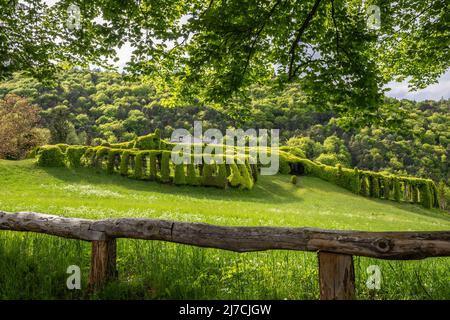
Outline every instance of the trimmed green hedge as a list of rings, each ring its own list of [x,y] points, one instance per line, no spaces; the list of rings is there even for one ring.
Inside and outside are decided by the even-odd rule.
[[[182,164],[176,164],[175,167],[174,180],[174,184],[179,185],[185,185],[186,183],[186,177],[184,168],[184,164],[180,163]]]
[[[133,144],[133,149],[128,148],[131,144],[115,144],[111,147],[103,146],[94,147],[61,145],[47,146],[36,148],[37,164],[41,166],[66,166],[75,168],[81,166],[85,166],[112,173],[117,172],[122,175],[137,179],[152,180],[168,183],[172,182],[177,185],[200,185],[224,188],[228,186],[252,189],[258,178],[258,171],[262,164],[249,164],[249,155],[244,156],[245,163],[236,163],[237,155],[215,155],[224,159],[224,164],[213,163],[200,165],[199,171],[196,164],[173,165],[171,158],[171,151],[161,150],[171,144],[159,139],[159,133],[155,133],[136,139]],[[278,152],[280,161],[279,173],[304,174],[318,177],[361,195],[381,199],[421,203],[425,208],[438,207],[436,186],[432,180],[407,177],[401,177],[388,174],[344,168],[339,164],[334,167],[318,163],[296,156],[291,148],[280,148]],[[153,150],[148,149],[140,150],[148,146],[158,147]]]
[[[391,199],[398,202],[402,201],[420,204],[427,208],[438,207],[437,194],[437,189],[435,184],[432,180],[410,177],[404,177],[368,171],[361,171],[357,169],[348,169],[338,165],[334,167],[299,158],[292,155],[287,156],[280,151],[280,158],[284,158],[293,168],[293,164],[303,166],[305,174],[315,176],[340,186],[360,195],[387,200]]]
[[[37,165],[44,167],[61,167],[65,166],[65,155],[58,146],[41,146],[37,154]]]
[[[76,168],[81,166],[81,159],[85,153],[87,149],[87,147],[83,146],[69,146],[66,150],[66,157],[68,165],[72,168]]]
[[[152,134],[150,134],[136,138],[135,142],[133,147],[136,149],[145,150],[159,150],[160,148],[160,140],[159,131]]]
[[[161,162],[161,182],[166,183],[170,182],[171,181],[170,174],[170,164],[171,152],[167,151],[163,151],[162,153]]]

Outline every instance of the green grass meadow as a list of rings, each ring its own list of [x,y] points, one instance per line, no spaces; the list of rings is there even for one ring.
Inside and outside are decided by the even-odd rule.
[[[313,177],[299,177],[298,185],[291,185],[288,175],[262,176],[251,191],[197,187],[178,187],[99,173],[89,169],[41,168],[35,166],[33,160],[13,161],[0,160],[0,209],[9,212],[32,211],[79,218],[100,219],[112,217],[144,217],[208,223],[222,225],[311,227],[376,231],[427,230],[450,230],[450,215],[437,210],[427,210],[417,205],[365,198]],[[0,299],[248,299],[319,299],[317,258],[315,253],[284,251],[272,251],[249,253],[239,253],[154,241],[118,239],[117,259],[119,279],[94,295],[86,291],[90,259],[90,243],[38,234],[4,231],[0,231]],[[386,261],[354,256],[358,299],[450,299],[450,258],[433,258],[417,261]],[[66,286],[66,268],[71,265],[79,265],[82,271],[82,290],[68,290]],[[382,278],[381,289],[376,291],[366,289],[367,267],[375,264],[381,268]]]

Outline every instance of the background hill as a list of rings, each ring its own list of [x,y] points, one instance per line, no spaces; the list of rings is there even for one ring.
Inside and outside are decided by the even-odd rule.
[[[13,78],[0,84],[0,96],[11,93],[24,97],[40,108],[40,119],[37,125],[50,131],[41,133],[49,143],[90,144],[94,145],[126,141],[153,131],[157,128],[161,129],[162,137],[169,137],[175,128],[192,129],[194,120],[202,120],[204,130],[213,127],[224,130],[228,127],[259,128],[280,128],[282,142],[301,147],[308,158],[332,165],[340,163],[345,166],[377,171],[383,171],[448,181],[450,174],[449,158],[450,154],[450,100],[416,102],[387,98],[378,114],[374,114],[368,125],[356,117],[349,119],[330,112],[321,112],[320,107],[307,105],[300,90],[293,84],[281,92],[275,92],[267,87],[253,86],[246,100],[236,101],[222,108],[202,105],[195,101],[185,106],[170,106],[170,97],[159,94],[151,84],[137,84],[125,82],[122,75],[114,73],[80,71],[72,70],[56,78],[54,87],[47,87],[35,81],[16,74]],[[21,158],[23,154],[12,153],[4,157],[12,159]],[[236,108],[243,104],[247,108]]]

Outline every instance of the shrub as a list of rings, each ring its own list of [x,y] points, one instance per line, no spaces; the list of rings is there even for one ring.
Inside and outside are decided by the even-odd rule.
[[[426,181],[422,183],[420,187],[420,193],[422,206],[426,208],[432,208],[432,195],[430,190],[430,186],[429,182]]]
[[[280,153],[279,160],[279,172],[282,174],[289,174],[291,170],[288,160],[282,155]]]
[[[414,184],[412,185],[411,186],[412,198],[412,202],[415,203],[419,203],[419,197],[418,193],[419,193],[418,187]]]
[[[98,170],[101,170],[102,168],[102,164],[104,157],[105,157],[108,155],[109,149],[108,147],[99,146],[101,147],[97,147],[95,155],[95,158],[93,162],[93,166]]]
[[[380,196],[379,189],[379,183],[378,178],[374,175],[371,174],[369,177],[369,183],[370,189],[369,187],[370,193],[370,197],[377,198],[381,197]]]
[[[400,202],[401,196],[401,191],[400,182],[398,178],[396,176],[393,180],[393,188],[394,200],[398,202]]]
[[[131,141],[125,142],[112,144],[110,145],[112,148],[119,149],[132,149],[135,143],[135,141],[133,140]]]
[[[226,188],[228,183],[227,176],[227,171],[226,164],[224,163],[218,165],[218,170],[216,179],[216,186],[220,188]]]
[[[67,149],[69,146],[70,145],[64,144],[56,144],[56,146],[60,149],[62,153],[65,153]]]
[[[150,157],[150,166],[149,170],[150,174],[150,180],[156,180],[157,176],[157,153],[152,151],[149,155]]]
[[[37,165],[44,167],[61,167],[65,166],[65,161],[64,163],[65,158],[63,153],[59,147],[55,146],[44,146],[42,147],[41,147],[37,155]]]
[[[163,150],[172,151],[173,149],[176,144],[174,143],[168,142],[164,140],[160,140],[160,150]]]
[[[296,156],[297,157],[302,158],[306,158],[305,152],[301,149],[299,147],[291,146],[283,146],[279,148],[281,149],[280,150],[288,152]]]
[[[448,202],[447,199],[448,198],[447,195],[450,195],[450,191],[443,180],[441,180],[438,185],[437,191],[437,195],[438,199],[439,207],[441,210],[445,210],[447,207]]]
[[[298,180],[296,175],[292,175],[290,181],[293,185],[297,185],[297,180]]]
[[[84,153],[81,158],[81,165],[87,167],[93,167],[93,164],[95,160],[96,147],[87,147],[86,151]]]
[[[135,157],[133,174],[132,177],[136,179],[142,179],[143,177],[143,172],[142,168],[143,162],[143,153],[141,152],[136,152]]]
[[[333,166],[334,166],[340,162],[337,154],[333,153],[322,153],[316,159],[316,161],[326,165]]]
[[[252,163],[253,164],[250,164],[251,171],[252,175],[254,181],[256,182],[258,181],[258,177],[259,173],[257,165]],[[229,166],[227,166],[227,170],[229,170]],[[227,176],[229,175],[228,173]]]
[[[383,177],[383,197],[388,200],[390,199],[390,195],[391,185],[390,180],[387,176]]]
[[[214,170],[215,168],[214,164],[211,163],[211,164],[204,163],[203,165],[202,176],[202,184],[205,186],[215,186],[216,184],[215,178],[213,175]]]
[[[186,184],[186,178],[184,169],[184,165],[182,162],[181,164],[177,164],[175,165],[174,182],[177,185],[182,185]]]
[[[242,177],[240,171],[238,167],[235,163],[233,163],[229,165],[231,170],[231,173],[228,179],[229,182],[232,187],[236,187],[242,184]]]
[[[242,179],[241,188],[244,189],[251,190],[253,187],[254,183],[252,179],[251,175],[248,171],[247,166],[244,164],[238,164],[238,167],[240,171]]]
[[[433,181],[429,181],[431,194],[432,194],[432,206],[438,208],[439,208],[438,190],[436,185]]]
[[[134,148],[142,150],[159,150],[160,148],[160,140],[159,131],[155,132],[156,133],[150,134],[136,138],[134,145]]]
[[[121,159],[119,171],[122,176],[127,176],[128,174],[129,161],[130,151],[124,151],[121,156]]]
[[[196,173],[195,166],[193,163],[189,163],[191,164],[187,164],[187,175],[186,180],[187,184],[194,186],[196,186],[200,185],[200,181],[199,178]]]
[[[171,152],[167,151],[163,151],[165,152],[162,152],[161,161],[161,182],[166,183],[170,182],[171,181],[170,176],[170,164]]]
[[[76,168],[81,166],[81,160],[82,156],[86,153],[87,147],[83,146],[69,146],[66,150],[66,157],[68,164],[71,168]]]
[[[26,159],[31,159],[35,158],[40,148],[38,145],[37,147],[35,147],[29,151],[26,155]]]
[[[361,190],[361,183],[360,174],[358,168],[354,168],[353,179],[352,191],[356,194],[360,194]]]
[[[349,189],[351,188],[347,185],[344,173],[342,167],[342,165],[338,163],[339,164],[336,164],[335,178],[337,185]]]
[[[116,164],[116,156],[121,154],[121,150],[113,149],[109,149],[108,152],[107,169],[107,173],[111,174],[115,172],[114,171]]]
[[[369,186],[367,178],[365,175],[362,175],[361,178],[361,185],[360,194],[367,197],[368,196]]]

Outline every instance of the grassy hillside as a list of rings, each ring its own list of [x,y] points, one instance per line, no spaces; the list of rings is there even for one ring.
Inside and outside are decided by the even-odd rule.
[[[111,217],[149,217],[227,225],[302,226],[336,229],[381,230],[450,230],[450,216],[437,210],[426,210],[420,206],[363,198],[316,178],[300,177],[297,187],[289,183],[289,176],[263,176],[251,192],[232,189],[223,190],[211,188],[178,187],[128,179],[113,175],[97,174],[88,169],[37,168],[31,160],[14,162],[0,160],[0,210],[21,211],[27,210],[69,216],[97,219]],[[275,251],[240,254],[211,249],[204,249],[168,243],[133,240],[118,240],[118,256],[119,280],[99,294],[98,298],[233,298],[313,299],[318,297],[317,263],[314,253]],[[72,264],[80,265],[85,288],[89,264],[89,244],[79,241],[67,240],[48,236],[2,231],[0,235],[0,298],[87,298],[85,291],[70,291],[65,288],[66,268]],[[402,262],[355,258],[358,298],[433,298],[437,299],[450,298],[450,258],[441,258]],[[366,269],[371,263],[381,266],[383,278],[381,290],[375,293],[365,289]]]

